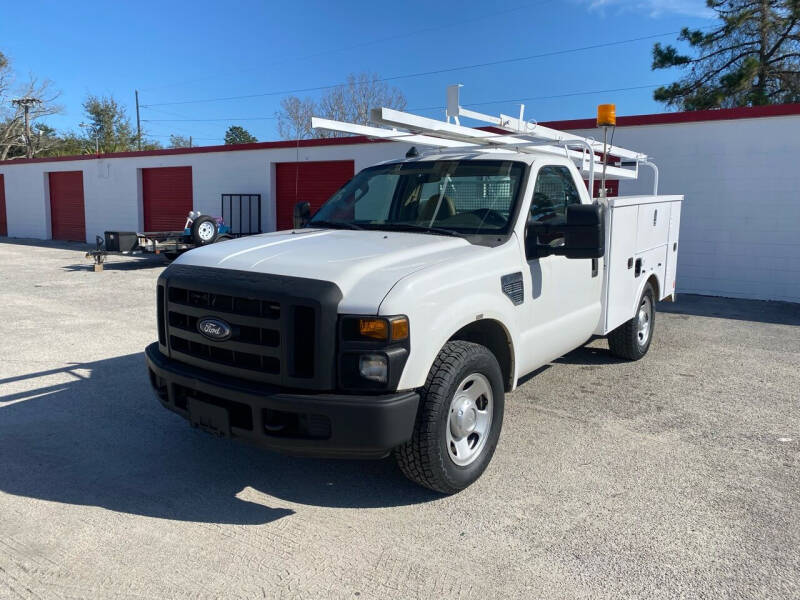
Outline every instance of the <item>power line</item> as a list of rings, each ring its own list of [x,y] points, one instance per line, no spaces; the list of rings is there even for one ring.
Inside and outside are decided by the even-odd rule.
[[[167,119],[142,119],[142,122],[204,122],[227,121],[253,121],[274,120],[278,117],[257,117],[235,118],[216,118],[194,119],[189,118]]]
[[[564,98],[578,96],[631,91],[656,88],[664,84],[651,84],[649,85],[622,87],[608,89],[585,91],[576,91],[559,94],[499,100],[493,100],[464,104],[463,107],[473,107],[500,104],[507,104],[532,101]],[[142,122],[203,122],[226,121],[245,121],[274,120],[278,117],[271,117],[222,118],[194,119],[187,118],[165,119],[143,119]],[[445,109],[446,107],[442,105],[407,109],[411,112],[427,111]]]
[[[487,19],[487,15],[483,14],[478,16],[458,21],[452,21],[436,26],[428,27],[405,33],[397,34],[354,44],[317,52],[298,57],[294,56],[288,56],[281,59],[261,64],[257,67],[237,71],[239,73],[251,72],[260,68],[292,61],[301,61],[322,56],[326,56],[332,53],[346,51],[370,46],[384,42],[393,41],[439,30],[445,29]],[[556,0],[543,0],[538,2],[530,2],[513,8],[492,12],[491,18],[529,8],[539,7],[553,2]],[[142,88],[143,91],[172,87],[217,78],[218,74],[147,88]]]
[[[650,35],[609,42],[518,57],[485,62],[400,75],[375,79],[376,81],[385,82],[453,72],[513,63],[598,49],[676,35],[681,32],[674,31],[670,32]],[[273,96],[318,91],[335,88],[345,84],[342,83],[328,85],[244,95],[212,98],[199,100],[190,100],[156,103],[141,105],[143,107],[168,106],[205,103]]]
[[[649,85],[624,87],[601,90],[583,91],[579,91],[552,95],[499,100],[495,100],[464,104],[463,107],[472,107],[499,104],[506,104],[523,102],[540,100],[557,99],[578,96],[639,90],[656,88],[665,84],[651,84]],[[433,107],[428,107],[409,109],[410,112],[430,110],[445,109],[445,106],[435,106]]]

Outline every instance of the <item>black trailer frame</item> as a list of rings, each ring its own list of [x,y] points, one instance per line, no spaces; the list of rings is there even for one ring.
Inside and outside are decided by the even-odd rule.
[[[96,236],[96,248],[87,252],[85,257],[93,259],[95,271],[102,271],[106,256],[115,255],[163,254],[173,258],[183,252],[193,249],[196,245],[191,236],[182,231],[168,231],[164,232],[136,232],[137,244],[133,249],[124,251],[112,251],[107,249],[104,237]],[[262,217],[261,194],[221,194],[221,220],[229,229],[217,238],[218,241],[263,233],[262,226]],[[243,209],[247,206],[247,227],[244,229]],[[233,209],[238,206],[238,228]],[[225,220],[226,213],[231,222]]]

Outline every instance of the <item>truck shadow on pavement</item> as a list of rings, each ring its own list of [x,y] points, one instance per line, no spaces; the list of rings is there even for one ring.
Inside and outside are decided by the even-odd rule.
[[[70,364],[66,367],[0,379],[0,492],[61,503],[104,507],[110,510],[165,519],[226,524],[264,524],[294,513],[292,508],[272,506],[276,500],[298,504],[348,508],[381,507],[421,503],[441,497],[404,480],[392,461],[341,461],[294,458],[268,452],[226,439],[218,439],[192,429],[184,420],[162,408],[151,392],[142,354],[133,354],[95,362]]]

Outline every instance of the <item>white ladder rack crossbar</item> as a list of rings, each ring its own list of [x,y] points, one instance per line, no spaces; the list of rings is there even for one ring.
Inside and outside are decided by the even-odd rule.
[[[564,139],[558,140],[547,137],[541,137],[533,133],[509,135],[492,132],[437,120],[387,108],[376,108],[371,111],[370,117],[372,122],[389,126],[395,128],[400,127],[412,133],[478,145],[487,146],[525,153],[538,153],[542,152],[564,154],[578,163],[582,171],[589,173],[589,162],[593,158],[596,171],[602,168],[602,157],[589,154],[588,148],[597,149],[594,140],[566,134],[561,134]],[[638,179],[638,159],[633,169],[609,166],[606,170],[608,177],[619,179]],[[556,146],[576,146],[588,147],[586,151],[565,150]]]
[[[523,120],[524,106],[521,107],[519,119],[501,114],[499,118],[464,109],[458,103],[458,86],[449,86],[448,92],[447,122],[383,107],[370,110],[370,121],[389,128],[367,126],[313,117],[312,128],[323,129],[438,148],[471,150],[479,152],[508,152],[557,154],[574,160],[581,171],[590,175],[590,181],[603,167],[603,143],[594,139],[570,134]],[[607,155],[620,157],[624,166],[606,166],[605,171],[608,178],[632,180],[637,179],[640,164],[655,168],[646,154],[614,146],[607,146]],[[459,116],[486,122],[503,131],[502,133],[460,125]]]

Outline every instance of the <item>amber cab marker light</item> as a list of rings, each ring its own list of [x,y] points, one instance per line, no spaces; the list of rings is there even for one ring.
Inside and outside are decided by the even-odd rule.
[[[383,319],[359,319],[359,334],[364,337],[381,340],[387,340],[389,331],[387,321]]]
[[[403,317],[391,321],[391,336],[392,340],[404,340],[408,338],[409,334],[409,323],[407,318]]]

